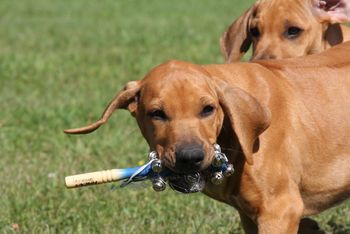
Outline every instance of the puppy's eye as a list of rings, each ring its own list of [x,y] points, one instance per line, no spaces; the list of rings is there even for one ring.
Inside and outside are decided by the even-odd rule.
[[[168,118],[163,110],[154,110],[148,113],[148,115],[153,119],[157,120],[166,121]]]
[[[297,38],[302,32],[304,30],[298,27],[289,27],[285,33],[285,34],[288,39],[292,39]]]
[[[250,28],[250,33],[252,37],[254,37],[258,38],[260,36],[260,32],[258,28],[256,27],[252,27],[254,28]]]
[[[202,117],[207,117],[211,115],[214,111],[215,108],[213,106],[209,105],[205,106],[202,110],[200,114],[201,116]]]

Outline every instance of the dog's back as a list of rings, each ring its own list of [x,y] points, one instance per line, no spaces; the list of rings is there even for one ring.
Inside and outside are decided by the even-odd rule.
[[[257,61],[256,63],[260,64],[284,78],[296,93],[301,102],[318,121],[324,123],[323,129],[329,129],[330,132],[338,132],[345,127],[349,130],[344,132],[350,140],[350,49],[350,41],[320,54],[300,58],[270,61]],[[333,118],[337,115],[337,119]]]
[[[302,194],[306,209],[311,213],[316,213],[350,197],[350,172],[349,168],[350,162],[350,41],[320,54],[300,58],[271,61],[263,61],[257,62],[275,73],[279,73],[281,77],[287,81],[294,93],[294,98],[298,103],[297,110],[295,110],[296,119],[302,124],[297,127],[302,128],[302,132],[306,135],[304,140],[308,147],[307,155],[300,155],[303,157],[302,164],[303,172],[301,180]],[[302,139],[304,136],[298,136]]]
[[[286,153],[279,156],[284,163],[291,163],[291,170],[301,170],[299,176],[293,179],[298,181],[304,202],[306,215],[317,213],[334,205],[350,196],[350,78],[350,41],[320,54],[297,58],[280,60],[263,60],[250,63],[242,63],[219,65],[209,65],[208,68],[215,77],[239,87],[247,91],[261,103],[267,105],[271,112],[272,116],[271,126],[260,138],[263,150],[257,158],[275,154],[279,150]],[[289,161],[292,154],[294,159]]]

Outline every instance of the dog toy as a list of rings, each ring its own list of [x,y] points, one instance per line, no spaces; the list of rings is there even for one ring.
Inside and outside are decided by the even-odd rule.
[[[120,187],[124,187],[132,183],[147,180],[152,181],[152,186],[155,191],[161,191],[165,190],[167,182],[171,188],[177,191],[185,193],[191,193],[201,191],[204,187],[204,181],[203,177],[209,177],[211,182],[214,184],[219,184],[223,181],[224,177],[228,177],[234,173],[233,165],[228,163],[228,160],[225,154],[221,152],[221,148],[218,144],[214,144],[214,158],[211,166],[204,171],[190,174],[179,174],[172,171],[167,168],[163,167],[161,161],[155,151],[149,152],[149,162],[142,166],[131,168],[106,170],[89,173],[74,175],[66,177],[65,180],[66,187],[70,188],[74,188],[111,182],[119,181],[123,180]]]

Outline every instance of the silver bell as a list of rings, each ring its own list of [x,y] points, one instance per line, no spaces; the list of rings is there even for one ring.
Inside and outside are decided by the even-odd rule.
[[[212,177],[211,180],[212,183],[216,185],[221,184],[223,181],[224,177],[222,173],[223,172],[215,172]]]
[[[156,159],[157,159],[157,155],[156,151],[151,151],[149,154],[149,160]]]
[[[153,172],[158,173],[162,170],[162,168],[161,161],[158,159],[153,159],[155,160],[151,163],[151,167],[153,171]]]
[[[216,144],[213,145],[215,151],[220,153],[221,151],[221,149],[220,145]]]
[[[227,164],[227,168],[226,169],[223,173],[224,176],[227,177],[231,176],[234,172],[234,169],[232,164]]]
[[[154,178],[152,181],[152,188],[157,192],[164,191],[166,187],[166,183],[165,182],[161,177],[156,177],[158,178]]]
[[[212,164],[215,167],[219,167],[223,165],[227,160],[224,154],[220,153],[216,153],[213,161]]]

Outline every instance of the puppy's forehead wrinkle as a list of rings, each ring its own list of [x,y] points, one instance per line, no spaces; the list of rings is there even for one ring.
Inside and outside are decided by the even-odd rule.
[[[213,98],[211,96],[207,95],[200,97],[200,101],[201,103],[206,105],[215,104]]]
[[[164,93],[168,92],[172,90],[180,90],[184,91],[192,89],[199,89],[197,90],[209,89],[209,85],[207,81],[208,77],[204,74],[196,70],[194,71],[191,69],[183,68],[179,69],[171,69],[164,72],[159,73],[158,71],[153,72],[148,75],[145,80],[144,89],[150,91],[155,92]]]
[[[217,99],[216,91],[210,73],[202,66],[184,62],[171,61],[153,69],[147,76],[144,81],[141,93],[142,93],[142,101],[148,110],[153,109],[162,109],[172,115],[173,110],[180,110],[184,113],[198,112],[205,105],[216,104],[215,100]]]
[[[145,80],[163,79],[163,78],[169,74],[177,72],[182,72],[185,74],[194,75],[200,76],[207,75],[205,70],[202,66],[195,64],[187,62],[181,61],[171,60],[156,67],[151,70],[145,78]]]
[[[289,1],[290,3],[281,4],[281,0],[260,0],[257,5],[257,9],[256,16],[261,18],[262,22],[270,23],[271,20],[276,21],[282,21],[280,20],[275,20],[276,18],[283,17],[282,19],[287,19],[289,18],[294,20],[298,18],[303,22],[307,22],[314,17],[309,18],[312,16],[312,4],[310,1],[302,0]],[[278,11],[274,10],[273,12],[271,9],[278,9]],[[293,8],[293,11],[289,10]]]

